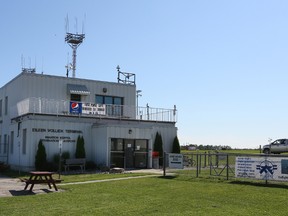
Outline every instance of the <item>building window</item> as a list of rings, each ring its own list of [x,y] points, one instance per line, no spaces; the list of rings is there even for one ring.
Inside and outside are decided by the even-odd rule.
[[[81,102],[81,95],[75,94],[71,94],[71,98],[70,96],[71,101],[74,101]]]
[[[8,96],[6,96],[5,99],[5,115],[9,114],[8,113]]]
[[[123,98],[121,97],[104,96],[101,95],[96,95],[96,103],[98,104],[115,105],[123,105]]]
[[[14,148],[14,131],[11,131],[10,145],[10,153],[13,154]]]
[[[5,134],[4,137],[4,148],[3,153],[6,154],[7,152],[7,144],[8,146],[7,138],[7,134]]]
[[[106,113],[111,116],[121,116],[123,113],[123,98],[121,97],[103,96],[101,95],[96,95],[96,103],[99,104],[105,104],[106,106]]]
[[[23,137],[22,144],[23,144],[22,147],[22,154],[26,154],[26,150],[27,138],[27,129],[23,129],[23,135],[22,139]]]
[[[0,101],[0,117],[2,117],[2,98]]]

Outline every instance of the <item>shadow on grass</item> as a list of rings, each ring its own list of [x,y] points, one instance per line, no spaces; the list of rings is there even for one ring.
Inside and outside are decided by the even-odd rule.
[[[249,186],[265,187],[276,188],[288,189],[288,185],[281,184],[269,183],[268,181],[267,185],[265,182],[256,182],[240,181],[231,181],[230,184],[248,185]]]
[[[51,193],[53,192],[47,189],[40,189],[35,191],[25,190],[9,190],[10,194],[13,196],[25,196],[30,195],[45,194]]]
[[[178,177],[175,175],[169,175],[167,176],[160,176],[156,178],[165,179],[174,179]]]

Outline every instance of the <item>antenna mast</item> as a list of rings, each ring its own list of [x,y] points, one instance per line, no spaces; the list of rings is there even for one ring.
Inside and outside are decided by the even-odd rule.
[[[81,44],[83,41],[85,37],[85,34],[81,34],[75,33],[77,34],[69,33],[68,30],[67,22],[68,24],[68,19],[67,17],[66,30],[65,42],[72,48],[73,52],[72,59],[73,57],[72,64],[72,77],[75,78],[76,74],[75,75],[76,69],[76,53],[77,49]]]

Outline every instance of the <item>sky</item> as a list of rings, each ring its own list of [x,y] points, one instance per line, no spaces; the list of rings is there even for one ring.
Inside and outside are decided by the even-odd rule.
[[[20,73],[22,67],[35,67],[37,72],[52,75],[65,76],[67,62],[72,62],[72,49],[64,42],[66,30],[72,33],[85,33],[85,39],[77,51],[76,77],[95,80],[117,82],[117,65],[125,72],[136,73],[136,88],[143,91],[139,100],[139,106],[144,106],[148,103],[150,107],[172,109],[175,104],[178,111],[177,127],[180,144],[227,145],[233,148],[256,148],[267,143],[269,139],[288,138],[288,84],[288,1],[254,0],[233,1],[229,0],[88,0],[71,0],[67,1],[51,0],[1,0],[0,11],[1,46],[0,55],[0,87],[4,85]]]

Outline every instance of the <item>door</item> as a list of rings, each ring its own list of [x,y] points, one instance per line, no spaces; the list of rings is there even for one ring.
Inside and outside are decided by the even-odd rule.
[[[123,168],[134,168],[134,140],[130,139],[126,139],[124,140],[125,152],[125,167]]]
[[[147,140],[135,140],[134,156],[135,160],[135,168],[147,168],[148,156],[148,144]]]

